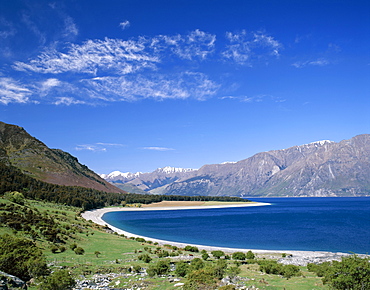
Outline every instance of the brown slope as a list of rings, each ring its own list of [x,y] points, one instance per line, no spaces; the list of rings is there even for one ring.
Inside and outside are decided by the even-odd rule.
[[[21,127],[0,122],[0,161],[8,165],[12,165],[27,174],[35,178],[49,183],[72,186],[80,186],[108,192],[126,193],[124,191],[107,182],[84,165],[80,164],[77,159],[68,153],[58,149],[50,149],[43,143],[30,135]]]
[[[192,173],[191,177],[168,184],[163,191],[166,194],[199,195],[268,196],[362,196],[370,194],[370,135],[364,134],[355,137],[349,140],[344,140],[338,143],[332,142],[317,142],[285,149],[259,153],[249,158],[236,163],[207,165]]]

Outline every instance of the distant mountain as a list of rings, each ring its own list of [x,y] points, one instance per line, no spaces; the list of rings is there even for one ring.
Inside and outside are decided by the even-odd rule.
[[[134,173],[128,173],[130,172],[123,173],[119,171],[113,171],[112,173],[105,175],[106,174],[99,175],[103,178],[118,187],[129,192],[136,193],[150,193],[151,191],[164,186],[182,178],[186,178],[194,169],[188,169],[171,167],[167,166],[168,167],[159,168],[154,171],[150,173],[144,173],[140,172]],[[161,192],[155,192],[159,194]]]
[[[133,185],[138,185],[145,191],[152,193],[184,195],[241,196],[259,196],[263,197],[270,196],[361,196],[370,195],[370,135],[364,134],[337,143],[325,140],[286,149],[259,153],[249,158],[234,163],[230,162],[222,164],[205,165],[198,170],[192,170],[176,176],[148,174],[145,182],[140,175],[130,181]]]
[[[24,173],[32,177],[46,182],[60,185],[79,186],[109,192],[115,192],[122,193],[125,192],[114,186],[100,177],[84,165],[80,164],[77,159],[68,153],[58,149],[50,149],[43,143],[30,135],[21,127],[0,122],[0,162],[8,166],[11,165],[19,169]]]

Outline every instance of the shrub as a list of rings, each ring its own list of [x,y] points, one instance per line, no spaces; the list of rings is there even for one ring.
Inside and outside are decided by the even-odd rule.
[[[246,257],[245,253],[241,252],[235,252],[232,254],[232,258],[235,260],[245,260],[246,258]]]
[[[79,247],[78,247],[74,249],[74,252],[78,255],[83,255],[85,251],[84,250],[83,248]]]
[[[246,259],[251,260],[255,259],[255,256],[253,252],[252,251],[248,251],[246,255]]]
[[[211,290],[216,289],[217,284],[217,280],[213,275],[211,269],[199,269],[188,274],[187,277],[187,282],[184,284],[183,289],[186,290],[202,289],[203,290]]]
[[[361,258],[356,255],[345,257],[342,258],[341,262],[333,261],[331,267],[327,269],[324,275],[323,282],[328,284],[334,289],[370,289],[370,257]]]
[[[187,263],[183,261],[179,261],[176,265],[175,274],[180,277],[185,277],[188,271],[188,265]]]
[[[50,249],[52,253],[56,253],[59,249],[56,245],[53,245],[53,247],[52,245]]]
[[[199,252],[199,249],[197,247],[188,245],[186,246],[185,246],[184,250],[186,251],[195,252]]]
[[[6,234],[0,237],[0,269],[5,272],[12,275],[16,276],[23,280],[27,281],[33,277],[37,277],[49,274],[46,262],[43,256],[41,249],[38,248],[35,243],[27,239],[16,237],[10,235]]]
[[[206,252],[204,253],[202,253],[202,259],[206,261],[209,257],[208,253]]]
[[[54,272],[50,275],[48,277],[44,278],[44,281],[39,285],[39,289],[46,290],[67,290],[72,289],[76,282],[67,270],[60,270],[55,272]]]
[[[146,263],[148,263],[153,259],[147,254],[141,254],[143,255],[139,255],[138,258],[140,260]]]
[[[211,253],[213,256],[214,257],[217,259],[219,259],[226,254],[222,251],[220,250],[214,250],[216,251],[212,251]]]
[[[156,275],[162,275],[167,274],[170,270],[170,261],[167,259],[163,260],[160,260],[154,265],[149,266],[147,270],[147,274],[151,277],[155,276]]]

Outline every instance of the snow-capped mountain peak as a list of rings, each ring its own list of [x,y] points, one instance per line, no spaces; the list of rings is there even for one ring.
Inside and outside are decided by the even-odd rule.
[[[156,169],[157,172],[162,172],[168,174],[172,173],[181,172],[179,173],[192,171],[195,169],[183,168],[179,168],[167,166],[165,167]]]

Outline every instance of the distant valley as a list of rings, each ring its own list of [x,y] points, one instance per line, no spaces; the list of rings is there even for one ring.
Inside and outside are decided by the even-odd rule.
[[[370,194],[370,135],[364,134],[340,142],[320,141],[284,149],[258,153],[251,157],[234,163],[230,163],[206,165],[197,170],[168,167],[158,169],[150,173],[123,173],[116,171],[102,177],[113,184],[130,192],[173,195],[205,195],[220,196],[224,195],[252,197],[292,196],[298,197],[313,196],[366,196]]]

